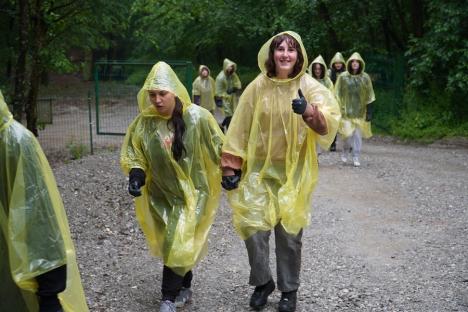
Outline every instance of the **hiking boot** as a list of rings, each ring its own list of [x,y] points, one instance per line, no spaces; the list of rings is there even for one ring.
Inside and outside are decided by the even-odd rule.
[[[354,167],[359,167],[360,165],[360,163],[358,157],[353,157],[353,163]]]
[[[189,288],[182,288],[179,293],[175,300],[175,305],[177,308],[182,307],[186,304],[190,302],[192,297],[192,290]]]
[[[175,303],[169,300],[163,300],[165,301],[161,301],[160,310],[160,312],[176,312],[176,308]]]
[[[278,311],[281,312],[293,312],[296,310],[297,292],[298,291],[292,291],[290,292],[283,292],[278,306]]]
[[[251,307],[255,310],[260,310],[266,305],[268,297],[274,290],[275,288],[275,284],[273,280],[270,280],[269,282],[261,286],[257,286],[254,291],[251,297],[250,302],[250,307]]]

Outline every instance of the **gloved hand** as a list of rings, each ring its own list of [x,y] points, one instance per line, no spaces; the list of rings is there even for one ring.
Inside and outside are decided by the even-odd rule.
[[[366,107],[366,115],[365,122],[366,120],[368,122],[372,120],[373,110],[373,104],[368,104]]]
[[[226,94],[231,94],[235,92],[235,88],[228,88],[226,92],[228,93]]]
[[[222,176],[222,180],[221,184],[224,189],[228,191],[232,190],[237,188],[241,178],[241,175],[242,173],[240,169],[238,170],[234,170],[235,175],[226,176]]]
[[[133,168],[130,170],[129,177],[129,183],[128,190],[130,194],[131,195],[135,197],[141,196],[141,187],[145,185],[145,173],[142,169],[138,168]]]
[[[292,108],[295,113],[301,115],[303,115],[306,109],[308,104],[300,88],[298,91],[299,98],[293,99],[292,104]]]

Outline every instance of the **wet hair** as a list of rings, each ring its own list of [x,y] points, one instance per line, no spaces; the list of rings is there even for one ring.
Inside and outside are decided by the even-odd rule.
[[[265,66],[267,71],[267,76],[271,78],[276,76],[276,65],[274,59],[274,51],[280,46],[283,41],[286,41],[289,47],[295,48],[297,51],[297,59],[293,69],[292,73],[287,76],[290,78],[296,77],[301,71],[303,66],[304,60],[301,47],[295,38],[290,35],[286,34],[282,34],[275,37],[272,41],[269,48],[268,58],[265,62]]]
[[[174,140],[171,148],[173,156],[177,162],[181,158],[183,153],[187,153],[183,141],[183,136],[185,132],[186,128],[185,123],[183,119],[183,106],[181,100],[177,97],[175,97],[175,106],[171,117],[168,121],[168,127],[172,126],[174,131]]]
[[[323,64],[317,63],[313,63],[312,66],[312,73],[311,73],[313,77],[313,78],[318,79],[323,79],[325,75],[325,66]],[[316,64],[320,66],[321,70],[321,72],[320,77],[316,78],[315,75],[315,73],[314,68]]]
[[[356,59],[353,59],[348,62],[347,70],[350,74],[354,75],[358,75],[358,74],[362,73],[363,69],[363,64],[360,60]],[[353,62],[351,61],[353,61],[356,60],[359,64],[359,68],[357,73],[355,74],[354,74],[351,63]]]

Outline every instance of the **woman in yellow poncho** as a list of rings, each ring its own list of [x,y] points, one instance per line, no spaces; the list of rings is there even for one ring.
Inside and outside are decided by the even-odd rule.
[[[188,93],[170,66],[162,61],[154,65],[138,95],[139,114],[129,127],[121,151],[121,165],[125,173],[129,175],[129,193],[136,197],[136,214],[152,254],[162,258],[164,263],[162,283],[162,298],[160,311],[175,311],[175,305],[182,305],[191,299],[191,270],[206,252],[208,233],[214,219],[221,189],[220,185],[221,173],[219,166],[222,145],[224,137],[214,117],[205,109],[197,105],[192,105]]]
[[[233,115],[237,107],[238,103],[238,94],[242,87],[241,82],[237,74],[237,64],[226,58],[223,62],[223,70],[217,75],[216,80],[216,94],[217,100],[223,108],[225,118],[221,124],[227,129],[228,129]]]
[[[241,98],[227,135],[222,157],[223,179],[223,187],[230,191],[228,197],[233,210],[233,220],[235,228],[246,244],[251,268],[249,284],[256,286],[250,300],[250,306],[255,309],[260,309],[266,304],[269,294],[274,290],[275,286],[269,266],[268,242],[271,231],[275,231],[278,288],[282,293],[278,311],[294,311],[296,306],[296,293],[299,286],[299,277],[301,257],[301,244],[302,230],[309,224],[311,195],[317,181],[318,171],[316,148],[317,141],[323,148],[328,148],[335,135],[340,116],[338,105],[331,92],[305,73],[307,66],[307,55],[299,35],[289,31],[274,36],[263,45],[258,55],[258,65],[262,73],[248,85]]]
[[[0,91],[0,292],[0,310],[20,312],[54,312],[63,311],[84,312],[88,310],[76,262],[74,247],[70,235],[66,214],[52,171],[42,150],[34,135],[13,119]]]
[[[369,76],[365,71],[365,63],[359,53],[356,52],[351,55],[346,64],[346,71],[338,77],[335,87],[335,93],[340,105],[342,117],[339,129],[339,132],[343,139],[343,153],[341,157],[342,161],[346,163],[350,152],[352,155],[353,165],[358,168],[361,164],[359,159],[362,146],[362,137],[369,138],[372,136],[370,119],[371,121],[372,113],[370,104],[375,101],[375,95],[373,89],[372,82]]]
[[[215,84],[214,80],[210,75],[210,71],[208,67],[204,65],[200,65],[199,70],[199,75],[194,81],[192,85],[192,97],[194,103],[201,106],[209,111],[213,114],[215,109]]]
[[[323,85],[332,92],[333,92],[333,83],[330,79],[327,74],[327,69],[326,64],[322,56],[318,55],[314,60],[309,67],[308,71],[311,76]]]
[[[337,79],[340,74],[346,71],[345,64],[345,60],[343,56],[340,52],[336,52],[336,53],[330,62],[330,69],[329,67],[327,76],[329,77],[333,84],[335,84]],[[335,152],[336,150],[336,142],[337,138],[336,135],[330,147],[330,151]]]

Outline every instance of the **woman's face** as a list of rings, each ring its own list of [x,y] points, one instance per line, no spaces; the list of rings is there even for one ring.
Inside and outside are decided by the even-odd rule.
[[[205,67],[201,72],[201,77],[204,78],[208,77],[208,71]]]
[[[313,69],[314,77],[316,78],[320,78],[322,74],[322,66],[321,68],[320,64],[314,63],[313,65]]]
[[[339,62],[335,63],[333,65],[336,71],[337,70],[341,70],[343,67],[343,63]]]
[[[287,41],[285,39],[274,51],[274,59],[276,71],[277,78],[284,79],[288,78],[289,74],[293,72],[295,64],[296,64],[297,58],[298,53],[296,49],[288,45]]]
[[[351,69],[354,71],[358,71],[360,67],[360,64],[358,60],[352,60],[351,63]]]
[[[149,97],[150,101],[155,107],[159,114],[163,116],[171,116],[173,112],[175,105],[175,95],[172,93],[168,91],[164,90],[148,90]]]

